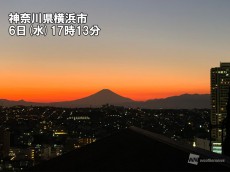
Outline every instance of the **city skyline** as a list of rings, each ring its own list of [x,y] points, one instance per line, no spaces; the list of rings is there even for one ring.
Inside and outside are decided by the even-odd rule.
[[[14,1],[0,1],[0,18],[2,25],[0,32],[1,37],[0,44],[1,76],[0,91],[1,89],[0,99],[19,100],[38,102],[47,102],[72,100],[84,97],[103,89],[108,88],[126,97],[140,101],[156,98],[162,98],[184,94],[210,94],[210,68],[217,66],[221,62],[229,62],[230,30],[230,1],[204,0],[184,1],[180,0],[150,1],[107,1],[101,0],[96,2],[92,1],[71,1],[64,2],[59,0],[55,1],[50,0],[45,2],[22,0],[21,5]],[[88,14],[88,25],[97,24],[103,29],[98,37],[56,37],[49,36],[43,37],[20,37],[10,36],[8,32],[9,24],[8,20],[10,12],[84,12]]]

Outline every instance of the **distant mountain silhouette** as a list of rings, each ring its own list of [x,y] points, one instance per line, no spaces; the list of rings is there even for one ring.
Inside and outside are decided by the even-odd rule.
[[[208,94],[185,94],[178,96],[174,96],[162,99],[158,99],[148,100],[144,102],[137,102],[134,104],[128,104],[125,106],[133,107],[137,107],[137,106],[142,108],[151,109],[190,109],[199,108],[197,109],[206,108],[210,108],[210,95]]]
[[[101,105],[108,104],[121,106],[135,108],[137,107],[149,109],[188,109],[199,108],[197,109],[206,108],[210,108],[210,95],[208,94],[185,94],[178,96],[174,96],[162,99],[155,99],[144,101],[132,101],[134,100],[119,95],[107,89],[104,89],[100,91],[87,97],[81,99],[70,101],[57,102],[49,103],[43,103],[27,102],[23,100],[17,101],[11,101],[3,99],[0,99],[0,106],[7,106],[7,107],[19,105],[28,106],[46,106],[65,107],[69,107],[73,108],[80,107],[100,107]]]
[[[0,106],[4,106],[8,107],[15,106],[44,106],[47,104],[45,103],[40,103],[32,102],[28,102],[23,100],[15,101],[3,99],[0,99]]]
[[[84,98],[72,101],[68,101],[62,102],[53,103],[51,104],[55,106],[68,107],[97,107],[105,104],[122,105],[123,103],[127,103],[134,102],[133,100],[119,95],[115,93],[108,89],[104,89],[94,94]]]

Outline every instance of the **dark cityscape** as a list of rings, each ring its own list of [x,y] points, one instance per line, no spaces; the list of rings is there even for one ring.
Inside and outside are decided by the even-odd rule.
[[[20,170],[24,168],[29,167],[41,162],[63,154],[74,149],[77,149],[85,145],[110,135],[115,132],[118,132],[132,126],[138,127],[157,133],[164,135],[181,143],[193,145],[196,138],[209,139],[209,122],[210,110],[206,109],[180,110],[159,110],[137,109],[126,108],[109,105],[105,105],[100,108],[76,108],[78,109],[46,107],[26,107],[22,106],[8,107],[0,107],[0,124],[1,132],[5,133],[4,141],[8,143],[3,149],[1,153],[9,152],[1,162],[1,168],[14,171]]]

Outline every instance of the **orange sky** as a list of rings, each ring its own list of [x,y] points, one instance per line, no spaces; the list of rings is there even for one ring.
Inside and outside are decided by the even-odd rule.
[[[105,69],[101,71],[92,72],[97,69],[92,69],[89,73],[83,74],[79,71],[76,73],[67,72],[60,71],[59,73],[55,72],[41,71],[37,73],[37,69],[32,70],[24,69],[24,71],[17,72],[17,68],[10,72],[5,74],[1,77],[5,82],[1,83],[1,98],[16,100],[23,99],[28,101],[45,102],[72,100],[84,97],[106,88],[111,90],[123,96],[136,100],[144,100],[156,98],[160,98],[187,93],[196,93],[205,94],[209,93],[209,85],[207,80],[201,81],[198,82],[196,77],[188,79],[182,79],[185,78],[183,72],[181,75],[174,75],[178,77],[167,77],[168,74],[161,73],[161,76],[157,73],[153,74],[149,74],[144,72],[139,73],[138,70],[122,71],[109,71],[109,69]]]
[[[83,47],[79,49],[74,48],[70,41],[79,44],[78,40],[66,40],[67,42],[53,38],[33,39],[20,39],[12,37],[7,41],[12,47],[8,46],[2,54],[5,58],[3,60],[5,65],[0,67],[1,78],[4,82],[0,82],[0,87],[1,93],[0,98],[15,100],[23,99],[29,101],[47,102],[78,99],[87,96],[105,88],[109,89],[123,96],[136,100],[145,100],[149,99],[160,98],[187,93],[209,94],[209,65],[199,59],[202,57],[215,56],[215,54],[205,54],[202,52],[195,52],[188,54],[184,49],[168,47],[167,52],[162,49],[151,51],[152,46],[141,45],[138,47],[139,51],[128,44],[125,48],[119,49],[120,45],[115,42],[111,47],[103,43],[95,45],[95,41],[101,42],[100,38],[96,39],[92,38],[93,43],[83,39],[82,40]],[[89,53],[85,47],[94,51]],[[27,49],[32,40],[31,49]],[[70,45],[70,47],[61,48],[65,45]],[[196,64],[199,60],[203,63]],[[187,59],[184,60],[185,53]],[[39,51],[40,47],[42,51]]]

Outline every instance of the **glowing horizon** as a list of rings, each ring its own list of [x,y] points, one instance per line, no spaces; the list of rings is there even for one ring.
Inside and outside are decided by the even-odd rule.
[[[62,96],[62,97],[55,93],[55,94],[53,93],[54,96],[49,96],[51,94],[46,95],[44,94],[43,96],[39,97],[32,98],[31,99],[30,94],[26,95],[22,95],[24,96],[24,98],[19,95],[8,95],[8,97],[4,97],[0,99],[3,99],[15,101],[23,100],[29,102],[47,103],[65,101],[69,101],[76,100],[90,96],[100,91],[101,90],[97,90],[93,92],[91,91],[83,93],[79,93],[75,92],[75,94],[68,95],[66,96]],[[173,96],[179,96],[185,94],[209,94],[209,92],[199,92],[201,93],[193,92],[185,92],[181,93],[179,92],[175,94],[171,93],[167,94],[165,93],[158,95],[153,93],[149,94],[150,93],[145,93],[143,96],[142,93],[127,93],[117,92],[110,89],[108,89],[119,95],[124,97],[129,98],[135,101],[144,101],[154,99],[158,99],[165,98]],[[151,96],[151,95],[155,95],[156,96]],[[141,98],[138,97],[141,96]]]

